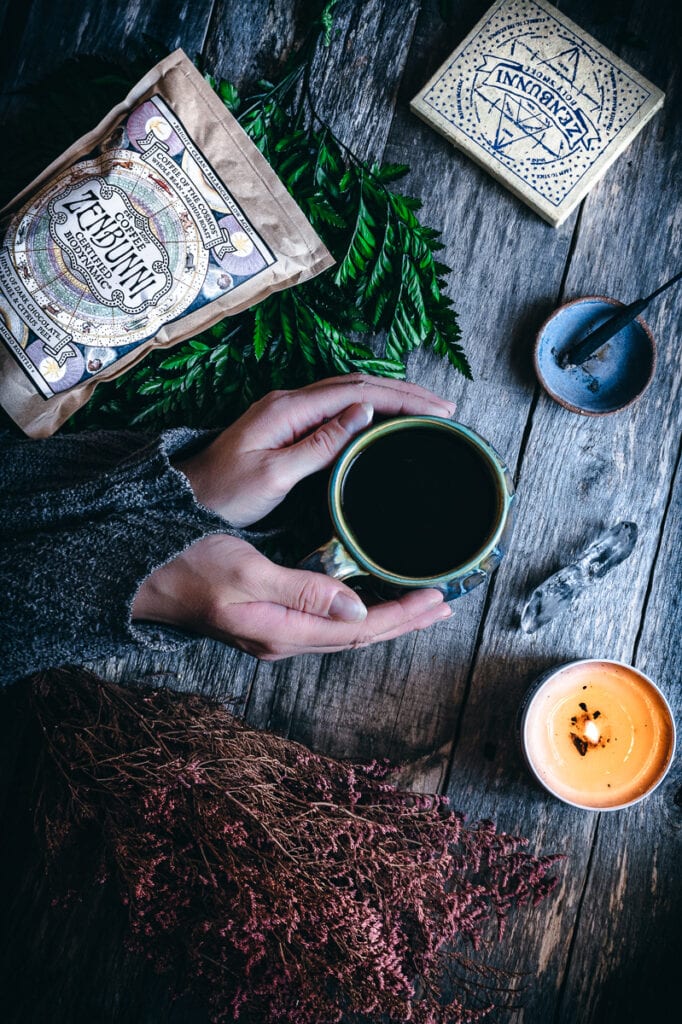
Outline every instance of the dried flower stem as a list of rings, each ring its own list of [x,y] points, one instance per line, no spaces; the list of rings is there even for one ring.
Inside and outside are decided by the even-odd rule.
[[[42,775],[52,783],[44,788],[36,819],[56,876],[64,881],[72,852],[86,831],[99,837],[100,857],[92,862],[93,878],[113,877],[129,914],[130,946],[168,973],[176,993],[189,988],[205,995],[215,1021],[312,1024],[371,1017],[422,1024],[451,1024],[481,1020],[494,1002],[489,968],[465,955],[466,945],[478,949],[488,922],[496,921],[500,938],[509,908],[542,899],[555,885],[546,872],[556,857],[536,858],[522,851],[524,841],[496,832],[490,821],[469,825],[439,797],[397,791],[386,781],[387,765],[342,763],[313,753],[299,744],[247,727],[219,705],[198,696],[108,684],[81,670],[62,668],[35,678],[31,702],[44,736]]]

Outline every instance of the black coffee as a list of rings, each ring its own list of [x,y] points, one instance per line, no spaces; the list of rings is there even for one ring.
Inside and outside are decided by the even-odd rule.
[[[421,578],[443,574],[465,563],[480,550],[495,528],[499,504],[495,479],[489,463],[465,437],[436,428],[417,427],[400,429],[379,438],[358,454],[345,474],[342,486],[341,504],[348,526],[359,548],[383,569],[398,575]]]

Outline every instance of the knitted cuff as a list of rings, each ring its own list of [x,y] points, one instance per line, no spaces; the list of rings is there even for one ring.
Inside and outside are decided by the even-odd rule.
[[[172,466],[170,460],[187,458],[213,438],[217,432],[194,431],[187,428],[177,428],[165,432],[159,439],[157,454],[145,468],[145,481],[156,499],[163,494],[162,507],[155,499],[138,535],[138,540],[135,545],[135,557],[131,560],[127,576],[125,624],[129,639],[148,647],[165,650],[176,649],[196,637],[173,627],[149,622],[133,622],[132,617],[132,604],[141,585],[153,572],[176,557],[198,540],[213,534],[241,535],[242,531],[235,529],[223,517],[202,505],[196,498],[187,477]],[[172,517],[166,514],[167,504],[173,508]]]

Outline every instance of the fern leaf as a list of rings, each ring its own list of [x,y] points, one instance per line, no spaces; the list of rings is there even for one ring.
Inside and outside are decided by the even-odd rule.
[[[256,361],[260,361],[266,349],[271,336],[271,330],[265,304],[262,304],[256,308],[254,316],[253,347]]]

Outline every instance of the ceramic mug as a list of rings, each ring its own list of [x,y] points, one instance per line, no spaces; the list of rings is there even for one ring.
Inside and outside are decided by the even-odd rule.
[[[376,424],[355,438],[340,456],[331,474],[328,489],[328,505],[334,529],[334,536],[300,563],[301,568],[324,573],[340,580],[356,577],[367,577],[372,590],[381,598],[390,599],[412,589],[439,588],[448,601],[465,594],[487,580],[499,564],[507,547],[512,521],[514,490],[509,472],[504,462],[492,445],[471,428],[450,420],[427,416],[405,416]],[[380,565],[363,549],[349,524],[344,508],[343,491],[347,475],[358,456],[379,439],[395,432],[424,428],[453,434],[470,446],[487,467],[495,491],[496,509],[486,538],[468,558],[435,575],[425,576],[400,575]],[[428,522],[414,522],[414,530],[425,530],[429,528]],[[467,495],[464,491],[458,500],[467,502]]]

